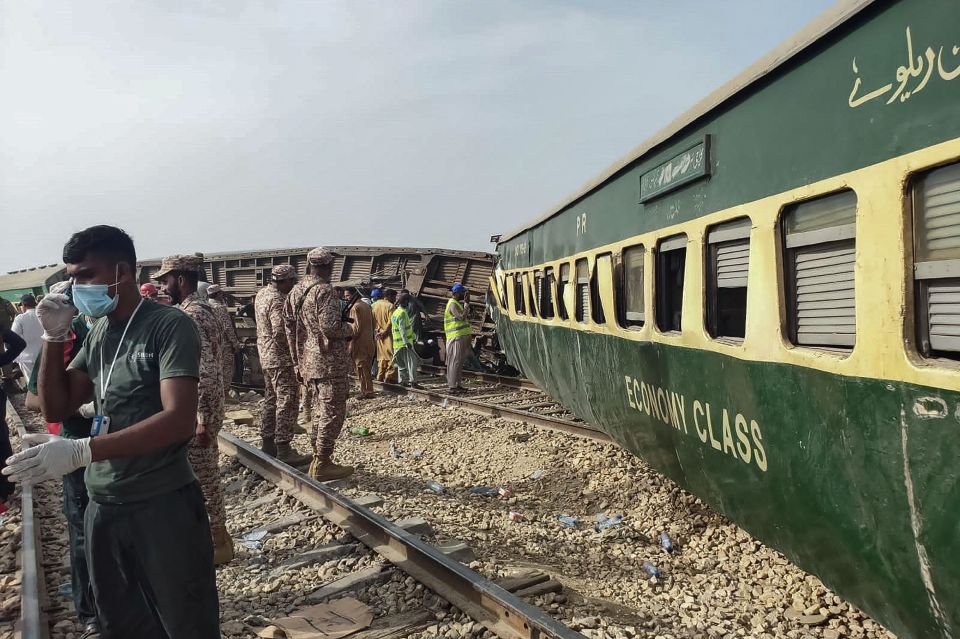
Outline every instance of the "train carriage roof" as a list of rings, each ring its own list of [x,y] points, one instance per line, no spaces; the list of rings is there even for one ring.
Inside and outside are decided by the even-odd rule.
[[[33,288],[40,288],[44,287],[49,279],[65,269],[64,265],[60,264],[53,264],[33,268],[10,272],[4,275],[0,275],[0,291],[15,290]]]
[[[730,81],[720,87],[626,155],[618,160],[599,175],[585,184],[576,192],[534,220],[501,236],[498,245],[507,242],[525,231],[543,223],[602,186],[612,178],[656,148],[733,98],[746,91],[855,16],[877,0],[839,0],[833,6],[815,19],[800,31],[751,65]]]

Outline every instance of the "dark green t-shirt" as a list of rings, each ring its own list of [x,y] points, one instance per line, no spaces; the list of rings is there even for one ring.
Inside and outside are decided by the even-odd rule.
[[[62,420],[61,437],[72,439],[77,439],[90,436],[91,420],[77,414]],[[85,340],[89,330],[83,316],[78,316],[73,319],[72,329],[76,337],[74,341],[70,343],[70,350],[67,361],[72,361],[76,356]],[[34,395],[38,395],[38,378],[40,366],[38,362],[33,368],[27,385],[28,391]]]
[[[97,412],[110,418],[109,432],[116,432],[135,424],[161,411],[160,380],[185,376],[199,379],[201,343],[194,321],[177,308],[144,301],[130,325],[119,351],[104,399],[101,395],[101,381],[105,381],[125,327],[125,323],[111,326],[108,321],[97,321],[70,367],[87,372],[93,384]],[[95,462],[88,466],[85,477],[89,496],[100,503],[126,503],[144,500],[179,488],[195,480],[186,452],[187,440],[148,455]]]

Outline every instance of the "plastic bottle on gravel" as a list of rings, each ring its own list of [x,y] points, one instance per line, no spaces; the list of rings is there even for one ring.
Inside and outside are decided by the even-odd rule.
[[[562,524],[567,527],[575,527],[579,521],[574,517],[565,515],[557,516],[558,521]]]
[[[663,531],[660,535],[660,542],[662,549],[668,553],[672,553],[675,549],[673,545],[672,541],[667,532]]]
[[[359,436],[367,436],[371,433],[367,426],[356,426],[350,429],[350,431],[353,434]]]
[[[661,571],[654,565],[648,561],[644,561],[642,565],[643,570],[649,577],[659,579],[662,575]]]
[[[620,525],[623,520],[623,516],[619,514],[609,517],[604,514],[598,514],[596,517],[598,523],[596,524],[595,529],[597,532],[601,532],[609,528]]]
[[[445,487],[440,483],[436,481],[432,480],[428,480],[426,483],[427,488],[437,494],[443,494],[445,491]]]

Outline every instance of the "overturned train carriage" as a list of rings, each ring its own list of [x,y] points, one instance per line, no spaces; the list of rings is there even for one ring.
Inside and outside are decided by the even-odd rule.
[[[367,292],[375,286],[399,289],[406,288],[418,298],[429,318],[425,326],[426,331],[442,333],[442,317],[450,287],[460,281],[474,292],[469,310],[471,324],[483,343],[494,343],[495,327],[484,302],[489,288],[489,279],[493,270],[494,256],[488,253],[426,248],[335,246],[329,248],[335,255],[332,284],[348,286]],[[269,283],[271,269],[278,264],[292,264],[301,277],[305,274],[308,253],[313,247],[209,254],[204,254],[204,276],[207,281],[218,284],[229,296],[232,310],[237,311],[252,303],[257,292]],[[245,344],[243,361],[239,362],[234,378],[236,382],[259,386],[262,382],[255,344],[256,333],[252,312],[249,317],[235,317],[238,333]],[[139,282],[148,282],[161,265],[158,259],[139,262]]]
[[[955,0],[844,3],[706,100],[545,216],[500,239],[495,284],[498,336],[509,356],[533,380],[585,420],[597,424],[624,446],[806,569],[904,638],[960,637],[960,348],[960,7]]]

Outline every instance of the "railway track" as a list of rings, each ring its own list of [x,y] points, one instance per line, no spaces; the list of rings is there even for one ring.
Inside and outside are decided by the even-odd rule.
[[[397,385],[374,382],[375,387],[386,392],[401,395],[413,395],[440,406],[461,408],[474,413],[490,417],[497,417],[608,443],[611,439],[597,428],[580,420],[561,404],[544,393],[532,382],[526,379],[501,376],[473,371],[464,371],[466,394],[453,395],[445,392],[447,386],[443,367],[425,365],[420,367],[425,374],[417,381],[423,388],[419,389],[402,387]],[[243,390],[262,390],[259,386],[232,384],[235,388]]]
[[[477,414],[505,419],[604,442],[611,441],[609,437],[597,428],[578,419],[558,402],[544,393],[529,380],[465,371],[464,376],[469,380],[465,385],[467,393],[454,395],[446,392],[447,386],[443,368],[430,366],[420,368],[428,374],[417,380],[423,389],[407,388],[392,384],[374,382],[377,388],[395,394],[415,395],[432,403],[446,407],[458,407]]]
[[[357,571],[340,576],[310,592],[295,593],[303,606],[343,596],[369,584],[387,580],[400,570],[436,594],[432,601],[444,600],[471,618],[472,622],[505,639],[585,639],[579,634],[519,597],[552,590],[560,586],[543,574],[517,578],[499,586],[444,553],[457,554],[457,544],[442,549],[425,542],[417,533],[426,522],[406,522],[409,529],[377,514],[369,508],[265,454],[232,433],[222,432],[219,439],[221,453],[233,458],[282,493],[291,496],[304,507],[298,515],[280,520],[258,520],[256,529],[268,534],[305,524],[319,515],[340,530],[339,541],[313,548],[295,547],[284,562],[275,556],[265,562],[243,557],[245,536],[240,533],[240,562],[271,574],[353,554],[352,564],[363,566]],[[20,593],[20,636],[24,639],[47,639],[52,635],[43,603],[47,597],[40,544],[39,518],[34,508],[34,488],[26,485],[21,489],[22,517],[22,587]],[[357,634],[368,639],[402,636],[431,627],[442,614],[432,609],[416,609],[375,620],[371,629]],[[224,618],[225,635],[251,637],[260,629],[237,619]],[[8,414],[21,439],[27,430],[15,408],[9,404]],[[357,540],[385,561],[379,562],[357,552]],[[253,510],[279,498],[268,493],[252,501]],[[229,490],[228,502],[245,499],[247,490]],[[316,531],[308,530],[297,538],[309,544],[316,543]],[[230,505],[231,511],[251,510],[251,501]],[[257,613],[251,617],[262,625],[270,622],[269,618]],[[235,594],[221,593],[222,608]],[[250,566],[235,565],[234,569],[249,570]]]
[[[39,518],[36,514],[36,489],[32,486],[23,486],[20,490],[21,516],[21,534],[20,561],[21,565],[20,594],[19,636],[23,639],[47,639],[49,632],[47,619],[42,607],[46,591],[40,541]],[[7,400],[7,419],[10,430],[17,433],[20,443],[27,432],[25,425],[12,403]]]
[[[377,514],[370,509],[260,451],[235,435],[222,431],[219,440],[220,452],[232,457],[308,507],[447,601],[498,636],[507,639],[583,639],[583,635],[571,630],[539,609],[527,603],[504,588],[493,583],[421,539],[415,534]],[[353,588],[361,580],[373,581],[382,578],[383,569],[375,564],[337,580],[345,584],[342,588]],[[343,592],[335,583],[324,586],[326,594],[312,594],[309,599],[314,601]],[[328,545],[306,553],[334,556],[340,550]],[[433,615],[424,615],[421,620],[424,625]],[[516,584],[530,587],[538,584],[525,582]]]

